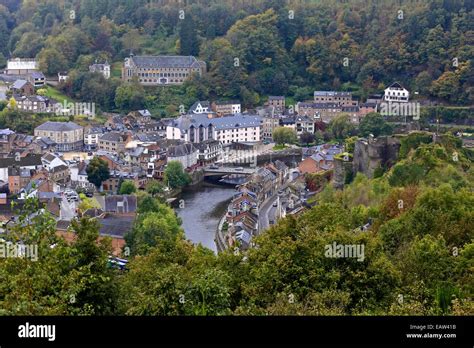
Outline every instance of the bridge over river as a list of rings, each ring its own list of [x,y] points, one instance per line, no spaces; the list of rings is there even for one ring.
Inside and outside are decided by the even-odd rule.
[[[209,166],[204,168],[204,176],[222,176],[234,174],[245,175],[250,175],[256,172],[258,168],[259,167],[235,167],[227,166],[215,167]]]

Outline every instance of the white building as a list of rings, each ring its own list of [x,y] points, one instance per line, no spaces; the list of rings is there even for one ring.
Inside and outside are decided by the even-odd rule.
[[[67,164],[58,156],[52,153],[46,153],[41,159],[44,168],[50,171],[55,168],[59,166],[67,166]]]
[[[168,162],[172,161],[176,161],[180,162],[183,166],[183,168],[187,168],[192,166],[196,164],[198,159],[198,149],[190,143],[186,143],[177,145],[173,146],[170,146],[167,151],[167,160]]]
[[[397,82],[395,82],[384,90],[384,101],[389,102],[408,102],[409,100],[409,92]]]
[[[209,113],[210,111],[210,106],[209,101],[197,101],[190,107],[189,112],[191,114],[200,114]]]
[[[32,73],[38,71],[38,64],[36,60],[35,59],[23,58],[13,58],[15,59],[8,60],[7,65],[6,73],[9,75],[27,75]]]
[[[93,188],[94,185],[88,181],[88,176],[86,170],[87,167],[85,162],[79,162],[79,163],[69,166],[70,171],[71,175],[71,183],[76,187],[89,188]]]
[[[67,72],[58,72],[58,82],[66,82],[68,78],[69,77]]]
[[[102,134],[104,134],[104,132],[101,128],[94,127],[87,129],[84,133],[84,144],[86,145],[93,146],[98,144],[99,143],[99,139]]]
[[[111,78],[110,77],[110,65],[107,61],[103,64],[98,64],[96,63],[90,66],[89,67],[89,71],[92,72],[96,72],[100,73],[107,79]]]
[[[174,120],[167,126],[166,133],[167,139],[178,139],[194,143],[200,143],[207,140],[215,140],[219,141],[223,144],[230,144],[236,142],[259,142],[261,139],[262,118],[260,116],[239,114],[216,118],[209,118],[205,115],[184,115]]]

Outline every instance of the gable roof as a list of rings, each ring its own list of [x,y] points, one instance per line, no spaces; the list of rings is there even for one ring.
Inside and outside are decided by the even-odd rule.
[[[27,154],[26,156],[22,157],[21,156],[19,162],[18,160],[17,162],[15,157],[4,158],[0,158],[0,168],[6,168],[14,166],[18,167],[33,166],[41,166],[42,164],[41,157],[43,156],[40,154]]]
[[[126,213],[135,213],[137,208],[137,197],[134,195],[109,195],[105,197],[105,212]]]
[[[29,83],[28,81],[21,79],[19,79],[15,81],[11,87],[13,89],[20,89],[24,87],[25,85]]]

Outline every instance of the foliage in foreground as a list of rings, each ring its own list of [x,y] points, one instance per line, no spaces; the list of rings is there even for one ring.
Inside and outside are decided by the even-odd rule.
[[[54,224],[47,214],[37,214],[35,223],[15,229],[13,235],[20,239],[39,242],[41,258],[36,263],[25,259],[0,259],[0,274],[5,281],[0,286],[0,307],[3,314],[115,314],[138,315],[294,315],[467,315],[473,313],[474,275],[474,205],[472,168],[464,150],[458,149],[458,161],[453,161],[451,155],[456,143],[415,145],[396,166],[379,178],[369,179],[359,174],[343,191],[336,191],[328,186],[318,195],[318,205],[298,217],[287,217],[255,239],[256,247],[239,254],[229,251],[216,255],[209,250],[185,240],[179,219],[170,207],[158,196],[142,195],[139,201],[139,214],[133,230],[126,238],[132,253],[127,271],[117,272],[106,268],[106,245],[94,243],[98,235],[96,221],[85,219],[75,222],[71,228],[77,233],[77,242],[70,246],[54,236]],[[364,246],[363,258],[328,258],[325,249],[332,243]],[[420,167],[424,174],[414,182],[392,182],[397,165]],[[369,230],[360,229],[368,222],[372,222]]]

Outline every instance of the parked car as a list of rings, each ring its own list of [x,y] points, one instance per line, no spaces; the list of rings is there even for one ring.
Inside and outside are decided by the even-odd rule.
[[[212,165],[208,168],[213,169],[217,169],[220,168],[216,165]]]
[[[273,204],[273,207],[277,207],[278,206],[278,202],[276,200]]]
[[[93,197],[94,193],[93,195],[93,192],[89,191],[86,191],[85,194],[85,196],[89,198]]]
[[[237,171],[242,171],[245,169],[242,167],[238,167],[234,169]]]

